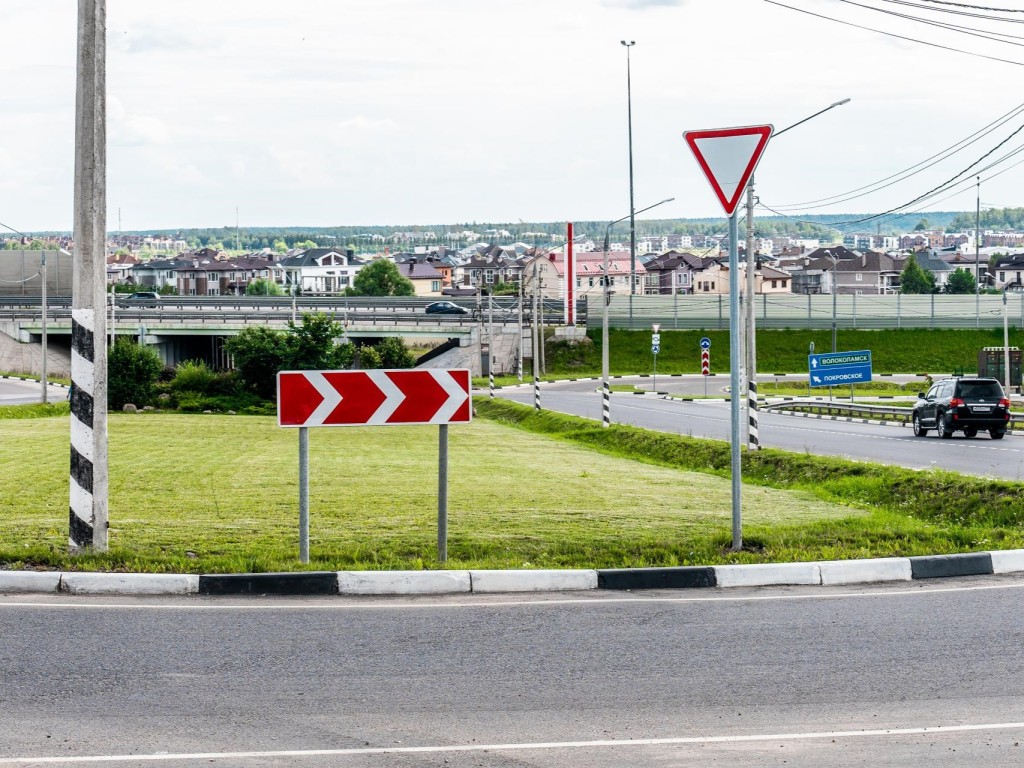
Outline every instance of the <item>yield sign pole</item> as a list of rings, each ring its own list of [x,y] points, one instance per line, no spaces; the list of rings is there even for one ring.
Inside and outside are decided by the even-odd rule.
[[[755,169],[772,132],[771,124],[733,128],[694,131],[684,132],[684,137],[729,219],[729,251],[731,438],[732,526],[732,549],[739,552],[742,548],[740,423],[740,352],[741,326],[739,314],[739,278],[737,205]]]

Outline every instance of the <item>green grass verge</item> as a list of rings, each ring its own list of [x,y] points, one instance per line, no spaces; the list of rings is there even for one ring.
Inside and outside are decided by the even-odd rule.
[[[962,368],[966,373],[976,372],[979,349],[988,346],[1003,346],[1002,329],[935,329],[904,329],[900,330],[838,330],[837,347],[841,350],[872,350],[873,370],[877,373],[949,373]],[[798,373],[806,371],[809,345],[813,341],[818,352],[831,349],[831,330],[759,330],[757,334],[757,370],[763,373]],[[700,339],[706,335],[712,342],[711,353],[712,372],[727,372],[729,356],[729,331],[675,331],[662,326],[658,373],[700,373]],[[600,325],[588,330],[588,341],[578,344],[547,338],[546,368],[548,378],[563,378],[567,376],[598,376],[601,370]],[[609,361],[612,374],[651,373],[650,332],[611,329],[609,341]],[[1010,346],[1024,347],[1024,330],[1010,328]]]
[[[744,530],[748,552],[730,553],[729,453],[727,444],[616,426],[607,430],[592,422],[478,397],[474,423],[450,429],[449,568],[616,567],[784,561],[921,554],[1024,547],[1024,508],[1019,485],[932,472],[922,473],[767,450],[745,457]],[[167,572],[252,572],[301,569],[297,561],[297,435],[267,417],[154,414],[110,414],[110,552],[102,555],[67,555],[68,417],[5,419],[0,427],[0,566]],[[311,437],[311,569],[435,569],[437,430],[426,427],[314,429]]]

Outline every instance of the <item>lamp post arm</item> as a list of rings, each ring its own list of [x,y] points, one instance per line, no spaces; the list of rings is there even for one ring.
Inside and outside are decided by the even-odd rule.
[[[851,98],[845,98],[845,99],[835,102],[821,110],[781,130],[773,132],[772,139],[822,114],[834,108],[845,104],[849,102]]]

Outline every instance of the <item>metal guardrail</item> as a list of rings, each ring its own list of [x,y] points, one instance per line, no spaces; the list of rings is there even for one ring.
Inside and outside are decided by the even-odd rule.
[[[468,315],[425,314],[425,306],[439,299],[435,297],[381,298],[351,297],[297,297],[294,306],[291,298],[218,296],[214,297],[163,296],[158,307],[117,307],[115,316],[171,322],[176,319],[205,322],[253,322],[291,319],[293,310],[298,315],[309,311],[332,312],[337,320],[380,325],[386,321],[418,325],[474,325],[488,321],[492,314],[496,323],[517,322],[519,317],[518,298],[495,297],[493,310],[483,301],[478,307],[475,301],[453,300],[470,311]],[[41,321],[41,298],[37,297],[0,297],[0,320],[36,322]],[[560,300],[545,299],[540,306],[544,324],[557,325],[564,322],[563,304]],[[50,318],[70,317],[71,297],[48,297],[47,311]],[[524,323],[532,323],[532,306],[528,300],[523,309]],[[578,304],[580,322],[586,322],[586,302],[581,300]]]
[[[864,294],[836,294],[834,318],[839,329],[957,328],[1001,328],[1003,321],[1002,295],[952,295],[938,294],[916,295],[882,295]],[[615,295],[609,306],[609,325],[618,328],[648,329],[652,323],[660,323],[663,330],[725,330],[729,328],[729,297],[725,295],[635,295]],[[833,318],[833,296],[829,294],[763,294],[755,297],[756,322],[759,329],[830,329]],[[1018,328],[1024,327],[1024,292],[1008,295],[1008,323]],[[594,317],[601,317],[600,297],[588,296]]]
[[[760,409],[780,411],[787,410],[854,418],[861,417],[910,424],[913,408],[909,407],[828,402],[791,400],[762,405]],[[1024,415],[1011,412],[1009,425],[1011,429],[1024,429]]]

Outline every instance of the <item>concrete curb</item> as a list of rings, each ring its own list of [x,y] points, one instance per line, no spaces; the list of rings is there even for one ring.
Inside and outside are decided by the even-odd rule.
[[[733,587],[766,586],[775,585],[821,585],[821,577],[818,563],[782,563],[780,564],[762,564],[715,566],[715,574],[718,587]]]
[[[423,594],[468,593],[472,591],[472,583],[469,571],[352,571],[337,573],[339,594],[354,595]]]
[[[9,592],[29,593],[42,592],[58,592],[62,576],[62,572],[10,571],[0,571],[0,593]]]
[[[41,383],[41,379],[37,378],[29,377],[6,375],[0,375],[0,379],[30,382]],[[49,380],[46,385],[53,387],[68,389],[69,386],[61,383],[57,383]]]
[[[473,570],[469,571],[473,593],[554,591],[571,590],[587,590],[596,589],[598,585],[597,570]]]
[[[75,594],[123,594],[156,595],[194,594],[198,591],[200,576],[191,574],[145,574],[82,572],[66,572],[60,575],[59,591]]]
[[[89,572],[0,571],[0,593],[66,593],[88,595],[298,595],[407,595],[560,591],[722,588],[801,585],[847,585],[1024,572],[1024,549],[1015,550],[914,557],[876,558],[859,560],[629,569],[370,571],[260,573],[256,574],[132,574]]]

